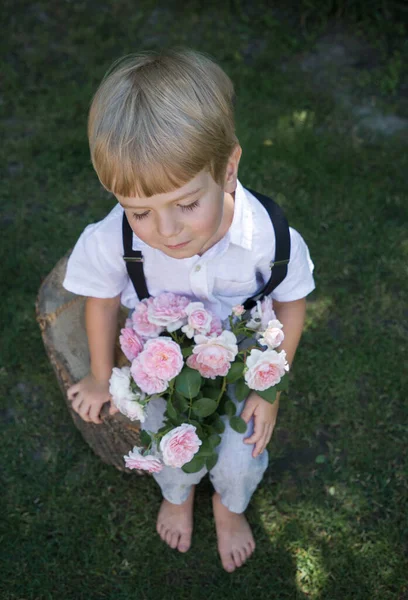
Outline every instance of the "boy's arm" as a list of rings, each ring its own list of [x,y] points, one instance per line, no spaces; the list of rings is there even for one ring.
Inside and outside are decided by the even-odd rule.
[[[102,405],[110,400],[109,387],[109,382],[114,364],[114,350],[117,330],[118,314],[120,303],[120,295],[113,298],[102,299],[91,297],[86,298],[85,313],[86,327],[90,357],[90,373],[68,390],[68,397],[72,402],[72,407],[86,422],[102,423],[99,416]],[[111,414],[116,411],[111,406]]]
[[[97,381],[109,381],[114,365],[114,350],[117,332],[118,314],[120,306],[120,295],[113,298],[103,299],[88,297],[86,301],[85,316],[89,350],[90,354],[90,371]]]
[[[301,336],[304,324],[306,309],[306,298],[302,298],[302,299],[290,302],[279,302],[275,300],[273,302],[273,308],[276,314],[277,318],[283,325],[283,331],[285,336],[284,340],[277,350],[279,351],[286,350],[287,360],[290,366],[293,361]]]
[[[253,391],[247,398],[241,417],[248,423],[251,417],[254,416],[254,432],[251,437],[244,439],[244,443],[249,444],[256,444],[252,454],[254,458],[261,454],[270,440],[275,426],[279,408],[280,392],[278,392],[274,403],[270,404]],[[306,310],[306,298],[290,302],[279,302],[274,299],[273,306],[277,318],[283,325],[283,330],[285,337],[282,343],[277,349],[277,351],[285,350],[288,363],[292,365],[293,361],[301,336],[303,328]]]

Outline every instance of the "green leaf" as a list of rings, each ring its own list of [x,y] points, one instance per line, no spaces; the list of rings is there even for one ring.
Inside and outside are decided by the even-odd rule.
[[[276,399],[277,391],[276,386],[274,386],[262,391],[256,391],[257,394],[264,399],[270,403],[273,404]]]
[[[149,446],[152,440],[150,435],[144,430],[142,430],[140,434],[140,441],[143,446]]]
[[[216,464],[218,460],[218,454],[216,453],[214,453],[206,459],[206,467],[209,472]]]
[[[203,468],[206,461],[206,457],[198,457],[195,455],[191,461],[183,466],[182,469],[185,473],[194,473],[199,471]]]
[[[192,408],[195,414],[199,417],[206,417],[214,413],[217,407],[216,401],[210,398],[202,398],[192,403]]]
[[[284,375],[280,382],[275,386],[278,391],[288,391],[289,385],[289,379],[288,375]]]
[[[193,347],[191,346],[187,346],[189,347],[183,348],[181,349],[182,355],[185,359],[186,358],[193,354]]]
[[[170,419],[177,419],[178,417],[177,412],[173,406],[171,399],[168,399],[167,404],[167,412]]]
[[[217,434],[212,434],[208,439],[208,441],[211,447],[214,448],[221,442],[221,436]]]
[[[195,397],[199,393],[202,380],[200,373],[197,371],[185,366],[175,380],[175,387],[176,391],[185,397],[191,399]]]
[[[202,443],[198,451],[195,455],[195,456],[200,457],[207,457],[213,454],[213,447],[211,444],[209,439],[205,439]]]
[[[324,455],[317,455],[315,459],[315,463],[320,464],[322,464],[326,462],[326,456]]]
[[[236,406],[232,400],[228,399],[225,404],[224,406],[225,414],[226,414],[230,417],[232,417],[236,412]]]
[[[218,415],[217,416],[212,423],[212,425],[215,431],[219,434],[223,433],[225,429],[225,425],[224,423]]]
[[[215,379],[207,378],[205,380],[205,386],[206,386],[220,390],[222,386],[222,380],[223,378],[219,376],[218,375]]]
[[[220,394],[220,389],[212,387],[205,385],[201,390],[203,394],[203,398],[204,397],[210,398],[217,401]]]
[[[217,414],[220,415],[225,415],[225,403],[227,402],[228,398],[225,393],[221,398],[221,399],[218,406]]]
[[[203,431],[200,423],[197,421],[193,419],[186,419],[183,421],[196,427],[196,432],[200,439],[204,436]]]
[[[188,408],[188,403],[186,399],[182,395],[175,392],[173,396],[172,402],[175,409],[180,413],[185,412]]]
[[[246,423],[241,417],[233,416],[230,420],[230,425],[233,430],[239,433],[245,433],[247,428],[247,424]]]
[[[244,363],[240,362],[233,362],[228,372],[226,377],[227,383],[233,383],[239,379],[242,375],[243,371],[245,367]]]
[[[240,402],[247,398],[251,390],[250,389],[246,384],[244,379],[239,379],[235,386],[235,393],[236,399]]]

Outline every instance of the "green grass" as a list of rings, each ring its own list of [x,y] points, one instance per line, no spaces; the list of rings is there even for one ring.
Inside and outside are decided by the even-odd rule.
[[[205,3],[147,2],[9,2],[5,2],[3,91],[1,106],[1,273],[2,285],[0,354],[2,501],[0,589],[2,600],[206,598],[401,600],[407,597],[407,419],[406,394],[407,308],[407,148],[403,137],[354,140],[350,115],[336,105],[329,90],[318,89],[297,64],[329,23],[319,21],[315,35],[303,35],[297,20],[282,8],[272,11],[260,2]],[[306,239],[316,266],[316,290],[309,299],[307,325],[296,359],[289,395],[285,398],[270,448],[270,467],[247,512],[257,540],[257,552],[247,565],[230,576],[223,571],[217,556],[208,480],[199,485],[193,548],[182,556],[163,545],[154,529],[161,493],[153,480],[120,473],[96,459],[73,425],[44,352],[33,308],[40,283],[88,223],[103,217],[114,201],[101,189],[90,165],[86,136],[86,114],[92,94],[105,70],[115,58],[132,51],[178,44],[192,46],[216,57],[236,83],[238,134],[244,150],[239,178],[245,185],[276,196],[293,224]],[[392,113],[403,69],[395,56],[406,56],[406,45],[386,52],[379,67],[389,78],[375,90]],[[377,42],[382,45],[380,21]]]

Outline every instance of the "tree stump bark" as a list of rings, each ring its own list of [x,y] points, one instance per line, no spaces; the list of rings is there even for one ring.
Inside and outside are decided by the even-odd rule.
[[[107,464],[112,465],[122,471],[143,475],[145,471],[130,470],[125,468],[123,456],[129,452],[136,445],[140,445],[140,423],[129,419],[120,413],[113,416],[108,415],[109,402],[104,405],[101,412],[102,424],[87,423],[71,408],[71,404],[67,397],[67,389],[89,372],[90,362],[84,316],[85,297],[76,295],[64,289],[62,285],[65,274],[67,262],[70,252],[57,263],[41,285],[38,295],[36,306],[37,317],[46,351],[53,368],[73,421],[85,440],[96,454]],[[117,342],[115,353],[115,364],[120,367],[128,363]],[[118,334],[125,321],[127,310],[122,306],[118,322]]]

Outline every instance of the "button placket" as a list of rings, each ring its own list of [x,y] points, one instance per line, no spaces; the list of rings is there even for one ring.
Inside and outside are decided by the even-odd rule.
[[[207,268],[205,263],[203,264],[196,264],[193,268],[190,274],[190,280],[191,288],[193,293],[197,298],[204,299],[208,298]]]

